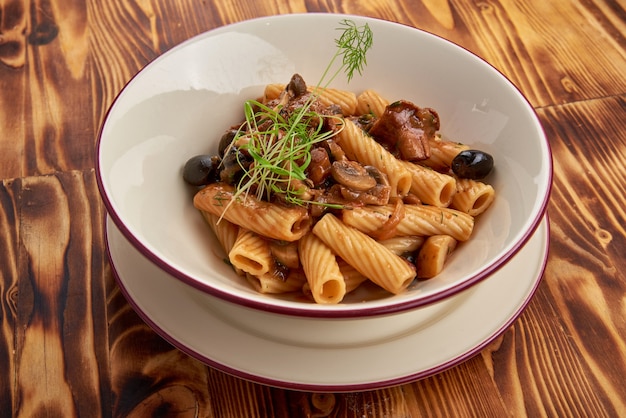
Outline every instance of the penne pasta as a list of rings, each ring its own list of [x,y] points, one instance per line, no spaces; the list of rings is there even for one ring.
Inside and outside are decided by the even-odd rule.
[[[316,236],[312,234],[308,234],[299,240],[299,252],[303,270],[307,279],[312,296],[317,303],[324,304],[332,304],[339,303],[343,298],[346,293],[346,288],[343,275],[337,262],[335,255],[325,243]]]
[[[237,238],[239,231],[239,226],[236,225],[224,220],[219,223],[219,217],[209,212],[204,211],[200,211],[203,217],[212,229],[225,252],[228,254],[232,248]]]
[[[288,207],[258,200],[252,196],[243,196],[233,200],[234,187],[219,183],[214,183],[205,187],[195,194],[193,201],[194,205],[197,209],[221,216],[232,223],[249,229],[263,236],[284,241],[296,241],[306,234],[311,228],[311,219],[305,207],[297,206]]]
[[[357,96],[356,114],[361,115],[370,114],[375,116],[379,116],[383,114],[385,110],[385,108],[389,105],[389,101],[373,90],[369,89],[364,91]]]
[[[396,236],[406,236],[413,235],[428,236],[442,234],[450,235],[459,241],[467,241],[473,232],[474,218],[463,212],[448,208],[440,208],[424,205],[404,204],[405,215],[396,226]],[[379,229],[388,219],[394,209],[393,204],[384,206],[368,206],[342,211],[342,219],[345,224],[353,227],[366,234],[376,233]]]
[[[355,114],[357,103],[357,98],[355,94],[349,91],[338,89],[326,88],[321,93],[319,97],[320,102],[326,106],[337,105],[340,107],[344,116]],[[309,91],[313,91],[315,87],[309,89]]]
[[[394,254],[401,255],[409,253],[414,253],[421,247],[425,240],[424,236],[416,236],[396,236],[379,242],[384,246],[393,252]]]
[[[357,289],[360,285],[369,279],[366,277],[349,264],[347,263],[339,257],[337,257],[337,262],[341,271],[345,285],[345,293],[348,294],[353,291]],[[303,286],[302,293],[313,298],[310,286],[307,281]]]
[[[456,180],[452,176],[438,172],[429,167],[406,161],[401,162],[411,174],[412,180],[410,191],[422,201],[423,203],[439,207],[448,207],[450,204],[457,190]]]
[[[368,135],[359,127],[350,120],[344,120],[344,129],[339,133],[337,142],[342,148],[349,159],[357,161],[365,165],[371,165],[387,175],[391,188],[391,197],[402,197],[408,195],[411,185],[411,173],[405,168],[403,164],[381,145]]]
[[[351,265],[346,262],[342,259],[338,257],[337,260],[341,273],[342,273],[345,285],[346,293],[349,293],[353,291],[357,288],[364,282],[368,280],[367,277],[362,274],[358,271]]]
[[[416,262],[417,270],[417,277],[420,279],[429,279],[434,277],[440,273],[443,269],[445,262],[450,254],[456,247],[457,241],[449,235],[434,235],[427,238],[424,243],[418,254]]]
[[[370,237],[354,228],[349,227],[332,214],[328,213],[317,222],[313,229],[313,233],[318,237],[336,254],[362,274],[381,287],[390,292],[396,294],[401,293],[413,280],[415,276],[415,271],[410,264]],[[362,256],[367,253],[367,257]]]
[[[253,275],[262,275],[275,270],[275,261],[271,253],[269,245],[266,239],[251,231],[240,227],[237,238],[228,254],[231,264],[236,268]]]
[[[434,139],[429,140],[430,152],[430,157],[419,162],[438,171],[443,171],[448,169],[451,167],[452,161],[461,151],[469,149],[469,146],[459,143],[443,139],[437,134]]]
[[[479,181],[468,179],[456,179],[457,189],[450,206],[460,211],[467,213],[472,216],[477,216],[487,210],[493,202],[495,198],[495,189],[490,185]]]
[[[219,217],[211,213],[204,211],[200,211],[200,212],[213,231],[227,257],[224,261],[230,262],[228,255],[232,248],[237,238],[240,227],[225,220],[219,221]],[[234,266],[233,267],[236,273],[240,275],[244,273],[238,268]]]
[[[263,98],[261,101],[264,103],[266,103],[272,100],[278,99],[285,89],[286,85],[278,83],[272,83],[266,85]]]

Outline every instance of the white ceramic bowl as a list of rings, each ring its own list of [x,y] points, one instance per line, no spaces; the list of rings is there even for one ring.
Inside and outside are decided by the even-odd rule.
[[[109,110],[98,137],[96,169],[100,191],[110,217],[127,239],[155,264],[183,282],[219,298],[251,308],[295,316],[349,318],[402,312],[444,299],[474,285],[501,267],[522,247],[543,219],[550,191],[552,172],[551,151],[535,112],[525,98],[501,73],[467,50],[431,34],[399,24],[362,17],[326,14],[306,14],[277,16],[242,22],[207,32],[182,43],[151,62],[128,83]],[[402,295],[391,295],[370,287],[351,294],[339,305],[317,305],[292,296],[270,296],[257,293],[225,264],[217,242],[192,204],[193,190],[182,181],[182,166],[193,155],[216,151],[220,135],[231,125],[241,121],[243,100],[258,97],[267,83],[285,82],[297,71],[312,85],[318,80],[335,50],[336,28],[344,17],[361,24],[367,22],[374,33],[374,44],[367,57],[367,65],[362,76],[356,76],[348,85],[342,76],[332,86],[358,92],[370,87],[392,100],[404,99],[438,110],[443,135],[494,155],[496,169],[487,180],[498,192],[493,206],[478,221],[471,240],[459,246],[440,275],[428,281],[416,282]]]

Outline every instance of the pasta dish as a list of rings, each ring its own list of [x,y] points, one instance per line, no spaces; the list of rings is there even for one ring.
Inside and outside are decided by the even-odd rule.
[[[301,292],[316,303],[331,304],[341,302],[345,295],[369,280],[392,294],[400,294],[413,282],[432,278],[441,272],[447,259],[459,244],[470,239],[476,218],[490,207],[496,192],[485,180],[493,168],[493,158],[484,152],[441,137],[439,116],[434,109],[419,106],[407,100],[390,101],[372,89],[356,93],[346,90],[308,86],[299,74],[295,74],[288,83],[267,85],[262,97],[244,104],[244,122],[228,128],[221,139],[217,155],[199,155],[188,160],[183,171],[183,178],[196,189],[193,202],[217,237],[232,267],[261,293]]]

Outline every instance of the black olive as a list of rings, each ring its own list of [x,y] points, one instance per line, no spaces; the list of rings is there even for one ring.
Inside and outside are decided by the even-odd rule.
[[[475,180],[484,178],[492,171],[494,164],[493,156],[483,151],[477,150],[463,150],[453,160],[451,166],[453,172],[460,178],[473,179]]]
[[[233,129],[226,131],[221,138],[219,144],[218,149],[218,153],[220,157],[224,157],[225,152],[228,147],[232,142],[236,135],[238,131],[234,129]]]
[[[183,179],[189,184],[195,186],[202,186],[218,180],[218,167],[220,163],[219,157],[207,155],[198,155],[189,159],[186,163],[183,169]]]

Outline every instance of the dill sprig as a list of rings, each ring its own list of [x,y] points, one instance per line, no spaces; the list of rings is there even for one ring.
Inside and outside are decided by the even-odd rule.
[[[338,47],[338,52],[343,57],[341,69],[345,70],[348,82],[353,78],[355,70],[361,75],[364,67],[367,63],[366,58],[366,54],[373,44],[373,33],[367,24],[360,27],[350,20],[344,19],[340,24],[344,27],[338,29],[343,31],[339,39],[335,41]]]
[[[330,138],[337,133],[324,130],[324,119],[338,116],[321,115],[311,110],[311,106],[336,77],[344,70],[348,82],[353,78],[355,71],[361,74],[366,62],[366,54],[373,42],[373,34],[368,25],[359,26],[351,20],[345,19],[340,22],[341,36],[335,40],[337,50],[304,105],[293,112],[286,118],[280,112],[282,105],[272,108],[255,100],[247,100],[244,105],[245,120],[232,143],[240,144],[240,149],[245,150],[252,159],[252,163],[244,170],[245,174],[238,184],[231,203],[242,194],[245,196],[253,190],[257,198],[270,200],[272,194],[280,194],[289,203],[300,205],[312,203],[304,194],[306,190],[306,170],[311,161],[311,150],[313,145]],[[340,57],[341,63],[338,68],[336,62]]]

